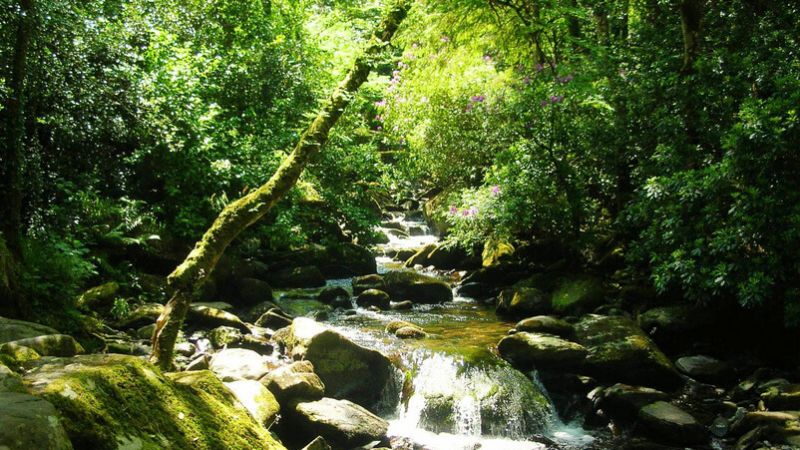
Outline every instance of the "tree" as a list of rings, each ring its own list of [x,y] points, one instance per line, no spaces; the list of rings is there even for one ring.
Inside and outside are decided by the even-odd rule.
[[[300,138],[293,150],[268,181],[259,188],[231,203],[224,209],[187,257],[168,277],[168,283],[172,296],[158,320],[152,339],[153,343],[152,361],[165,370],[171,366],[175,341],[196,290],[202,285],[232,241],[242,232],[261,218],[294,186],[310,159],[325,146],[330,132],[359,88],[367,79],[372,69],[374,60],[389,42],[406,16],[411,3],[407,0],[400,0],[389,9],[386,16],[374,33],[370,43],[339,85],[323,108]]]

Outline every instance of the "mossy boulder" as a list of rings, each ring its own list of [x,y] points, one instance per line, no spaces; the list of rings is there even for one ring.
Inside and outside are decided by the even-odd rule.
[[[52,335],[45,335],[8,342],[0,345],[0,353],[10,354],[16,352],[12,348],[22,347],[31,349],[42,356],[71,356],[84,353],[83,347],[72,337],[68,335],[58,334]]]
[[[390,306],[390,296],[386,292],[375,289],[369,289],[357,295],[356,302],[357,305],[363,308],[374,306],[382,310],[387,310]]]
[[[384,274],[383,279],[386,285],[386,291],[394,301],[410,300],[416,303],[432,304],[452,301],[453,297],[452,289],[448,283],[438,279],[411,271],[391,271]]]
[[[145,303],[133,309],[127,316],[120,320],[115,325],[116,327],[122,329],[135,329],[150,324],[155,323],[158,318],[164,310],[164,306],[158,303]]]
[[[245,306],[251,306],[266,301],[273,301],[273,293],[272,288],[268,282],[259,279],[246,277],[248,278],[241,278],[235,281],[236,286],[238,293],[239,304]]]
[[[419,250],[404,262],[405,267],[414,267],[415,265],[428,266],[433,266],[439,269],[445,270],[458,269],[468,269],[475,268],[480,266],[480,262],[477,257],[470,255],[463,249],[459,247],[451,245],[433,244],[428,244]]]
[[[347,290],[338,286],[333,287],[329,287],[322,290],[317,297],[317,300],[335,308],[338,307],[349,308],[352,306],[350,301],[351,295]]]
[[[62,421],[56,408],[46,400],[25,393],[13,392],[0,392],[0,449],[7,450],[72,450],[73,446],[62,425]]]
[[[650,434],[659,439],[678,444],[686,445],[701,444],[710,440],[705,428],[690,414],[678,407],[664,401],[658,401],[645,406],[640,409],[638,416],[640,421],[644,424],[645,428]]]
[[[541,315],[526,318],[520,321],[515,325],[515,329],[520,332],[525,332],[546,333],[569,339],[574,335],[574,326],[563,320],[553,316]]]
[[[210,327],[225,326],[235,328],[244,333],[249,333],[250,329],[239,317],[231,313],[215,307],[197,304],[190,306],[186,320],[189,325],[204,327]]]
[[[263,327],[275,330],[291,325],[292,319],[283,313],[277,308],[273,308],[260,316],[255,323],[256,326]]]
[[[671,389],[681,382],[680,378],[672,363],[648,336],[631,320],[625,317],[594,315],[586,316],[576,324],[576,340],[589,350],[584,366],[586,373],[604,381]]]
[[[110,306],[120,289],[120,285],[116,282],[112,281],[92,288],[86,291],[77,299],[76,306],[85,309],[93,309],[97,307]]]
[[[494,297],[498,292],[497,288],[488,284],[479,282],[471,282],[469,283],[463,283],[458,287],[457,292],[459,296],[471,298],[477,300],[485,300]]]
[[[293,321],[292,326],[281,330],[275,334],[274,339],[284,346],[292,358],[309,360],[314,366],[315,371],[325,385],[326,395],[336,398],[346,399],[370,407],[378,401],[381,393],[390,378],[392,366],[388,358],[379,352],[357,345],[337,332],[307,318],[298,318]]]
[[[209,369],[223,381],[232,381],[246,379],[253,380],[257,380],[264,376],[271,368],[267,360],[257,352],[252,350],[239,348],[227,348],[213,355],[209,363]]]
[[[50,327],[36,323],[0,317],[0,343],[8,342],[28,338],[46,335],[58,334],[58,331]]]
[[[530,275],[529,271],[522,265],[514,263],[501,263],[496,265],[488,267],[484,267],[473,272],[467,276],[461,281],[464,283],[470,283],[474,282],[485,283],[494,286],[509,286],[525,278]]]
[[[388,423],[364,408],[350,401],[330,398],[323,398],[317,401],[297,403],[289,419],[305,436],[321,436],[336,448],[353,448],[368,444],[374,441],[380,441],[384,439],[388,430]]]
[[[227,388],[232,392],[239,401],[257,422],[267,427],[271,426],[277,418],[280,409],[280,405],[275,397],[264,385],[257,381],[251,380],[238,380],[236,381],[224,383]]]
[[[259,380],[263,384],[273,393],[280,403],[285,405],[294,400],[316,400],[324,397],[325,386],[321,379],[314,372],[313,364],[309,361],[298,361],[286,366],[281,367],[270,372]]]
[[[154,366],[140,358],[122,355],[100,354],[63,358],[49,358],[38,363],[25,375],[24,380],[32,393],[51,402],[63,418],[62,423],[75,448],[114,450],[121,448],[158,449],[283,449],[282,445],[275,441],[264,427],[256,422],[231,393],[210,371],[186,372],[165,376]]]
[[[23,364],[29,361],[37,360],[41,358],[40,354],[34,350],[28,347],[20,345],[8,345],[6,344],[0,345],[0,360],[10,365],[16,365]]]
[[[504,261],[508,261],[514,255],[515,249],[511,243],[502,240],[490,239],[485,242],[481,256],[483,267],[488,267],[496,265]]]
[[[21,376],[10,369],[4,364],[0,363],[0,392],[18,392],[23,393],[27,392],[23,385]]]
[[[547,293],[535,288],[522,287],[520,288],[509,288],[502,291],[498,297],[497,301],[496,310],[498,314],[516,318],[537,315],[544,315],[552,312],[550,297]]]
[[[353,295],[357,295],[369,289],[386,290],[386,284],[382,276],[377,274],[371,274],[352,278]]]
[[[562,278],[557,284],[552,293],[552,302],[553,310],[561,314],[575,315],[592,312],[594,309],[602,304],[604,297],[604,292],[602,283],[597,277],[585,275]]]
[[[519,332],[501,339],[498,345],[498,350],[501,356],[519,369],[525,371],[536,369],[570,369],[578,367],[584,360],[588,352],[584,347],[578,344],[553,335],[538,333]]]
[[[608,417],[616,419],[629,420],[635,418],[641,408],[647,405],[655,402],[668,400],[669,396],[664,392],[651,388],[618,383],[611,386],[594,390],[590,396],[595,409],[602,410]]]

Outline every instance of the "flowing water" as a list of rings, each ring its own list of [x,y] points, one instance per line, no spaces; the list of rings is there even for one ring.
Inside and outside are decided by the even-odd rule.
[[[435,305],[416,305],[409,311],[373,311],[355,307],[355,313],[332,313],[328,319],[328,324],[361,345],[379,350],[393,360],[398,368],[395,383],[386,390],[381,413],[390,423],[389,435],[407,440],[430,450],[489,449],[515,450],[580,449],[590,446],[594,438],[579,427],[566,425],[560,421],[545,388],[538,382],[535,374],[522,374],[495,354],[496,344],[514,324],[499,319],[492,309],[467,298],[454,296],[454,301]],[[402,267],[402,263],[384,255],[393,255],[399,250],[415,249],[437,241],[421,220],[407,220],[400,214],[395,214],[382,230],[390,236],[390,242],[382,247],[383,255],[377,258],[379,273]],[[383,331],[386,323],[398,319],[408,321],[424,328],[430,337],[418,340],[401,340]],[[350,279],[331,280],[327,283],[351,289]],[[420,268],[412,269],[454,280],[459,274],[440,274]]]

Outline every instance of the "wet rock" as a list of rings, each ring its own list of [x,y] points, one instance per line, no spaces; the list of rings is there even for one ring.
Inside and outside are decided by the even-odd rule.
[[[301,450],[331,450],[331,448],[325,440],[325,439],[320,436],[316,438]]]
[[[314,368],[312,363],[308,361],[298,361],[271,371],[260,380],[276,397],[280,403],[286,405],[292,400],[316,400],[322,398],[324,395],[325,386],[319,376],[314,373]]]
[[[196,353],[197,349],[192,343],[188,342],[180,342],[175,344],[175,352],[180,355],[187,357],[191,357]]]
[[[675,367],[681,372],[691,377],[703,382],[714,383],[722,383],[730,379],[732,374],[730,365],[714,358],[702,355],[688,356],[679,358],[675,363]]]
[[[544,315],[552,312],[550,296],[538,289],[534,288],[524,288],[511,288],[502,291],[498,298],[496,309],[498,314],[514,317],[523,317],[537,315]]]
[[[329,287],[322,290],[318,295],[317,300],[323,303],[330,305],[335,308],[338,307],[343,307],[348,308],[351,306],[350,297],[350,293],[344,288],[336,286],[337,287]]]
[[[262,280],[254,278],[241,278],[235,281],[238,292],[238,299],[240,300],[240,304],[246,306],[254,305],[266,301],[273,301],[273,292],[270,284]]]
[[[405,326],[400,328],[394,332],[395,336],[401,339],[422,339],[427,337],[427,333],[422,329],[416,326]]]
[[[452,291],[449,284],[441,280],[414,272],[406,271],[391,271],[382,276],[387,286],[385,290],[393,300],[410,300],[416,303],[439,303],[452,301],[453,297]]]
[[[273,308],[260,316],[256,321],[255,325],[276,330],[291,325],[292,319],[284,314],[282,314],[278,308]]]
[[[80,295],[75,305],[80,308],[89,310],[103,306],[110,306],[119,291],[120,287],[118,283],[112,281],[90,289]]]
[[[678,407],[663,401],[659,401],[643,407],[639,412],[638,417],[649,432],[654,436],[665,441],[679,444],[690,445],[699,444],[709,441],[705,428],[692,416]]]
[[[390,305],[390,295],[383,291],[375,289],[369,289],[360,293],[356,299],[356,304],[359,306],[364,308],[373,306],[383,310],[389,309]]]
[[[207,354],[201,354],[201,355],[192,360],[185,368],[186,371],[191,371],[208,370],[211,357]]]
[[[25,393],[15,392],[0,392],[0,444],[0,448],[11,450],[72,450],[73,446],[63,427],[57,410],[50,402]]]
[[[211,330],[208,334],[208,338],[215,348],[221,348],[235,344],[237,344],[241,342],[243,338],[241,331],[232,327],[222,326]]]
[[[706,310],[689,305],[673,305],[669,306],[652,308],[642,313],[639,318],[639,323],[642,329],[651,336],[654,341],[666,351],[676,353],[684,351],[707,336],[710,330],[714,330],[714,317]]]
[[[280,270],[270,274],[269,279],[272,286],[284,288],[309,288],[325,286],[325,278],[321,271],[316,266],[304,266]]]
[[[497,265],[489,267],[485,267],[477,270],[470,274],[461,281],[465,283],[479,282],[488,284],[492,286],[509,286],[529,276],[529,271],[522,265],[510,263],[502,263]]]
[[[209,306],[199,305],[191,305],[187,315],[187,321],[190,325],[206,327],[213,327],[222,326],[234,328],[244,333],[249,333],[250,331],[247,325],[237,316],[227,311]]]
[[[658,390],[646,387],[629,385],[617,383],[617,384],[604,388],[597,389],[591,399],[595,408],[603,411],[607,416],[617,419],[631,419],[636,417],[640,409],[647,405],[660,401],[667,401],[669,397],[666,393]]]
[[[414,267],[415,265],[428,266],[433,266],[438,269],[444,270],[476,268],[480,266],[480,262],[477,257],[469,255],[466,251],[459,247],[451,245],[450,246],[438,244],[428,244],[408,259],[404,265],[407,267]]]
[[[182,372],[165,376],[156,367],[137,357],[121,355],[87,355],[68,358],[51,358],[37,363],[23,378],[34,394],[51,402],[63,418],[62,423],[75,448],[87,449],[149,448],[200,449],[283,449],[263,427],[254,421],[224,385],[210,371]]]
[[[366,406],[372,405],[379,400],[381,392],[389,379],[392,368],[390,361],[379,352],[359,346],[340,334],[312,320],[305,318],[296,318],[291,327],[280,330],[273,338],[286,348],[289,355],[295,359],[304,359],[312,362],[316,373],[324,383],[327,395],[336,398],[348,399]]]
[[[498,345],[499,355],[516,367],[524,371],[536,369],[558,369],[573,368],[580,365],[584,360],[587,354],[587,350],[579,344],[565,340],[553,335],[537,333],[520,332],[502,338]]]
[[[567,339],[574,335],[574,326],[568,322],[552,316],[534,316],[522,320],[515,325],[515,329],[520,332],[528,332],[552,334]]]
[[[164,310],[164,306],[157,303],[146,303],[136,307],[124,318],[118,321],[115,325],[117,328],[122,329],[139,328],[143,326],[155,323],[158,318]]]
[[[60,334],[46,335],[30,338],[22,339],[5,343],[0,346],[0,353],[4,353],[9,354],[13,347],[26,347],[32,349],[42,356],[75,356],[73,355],[84,353],[83,347],[71,336]]]
[[[280,407],[274,395],[263,385],[260,382],[252,380],[238,380],[236,381],[224,383],[227,388],[232,392],[239,401],[256,421],[266,427],[268,427],[274,423],[279,413]]]
[[[598,278],[587,275],[580,275],[563,278],[558,282],[552,294],[552,306],[555,311],[562,314],[576,315],[591,312],[604,301],[604,290],[601,282]]]
[[[762,390],[761,397],[768,409],[777,410],[800,410],[800,384],[787,384],[768,387]]]
[[[244,379],[255,380],[259,379],[269,372],[270,367],[263,357],[256,352],[251,350],[235,348],[229,348],[219,352],[212,357],[209,363],[209,369],[223,381],[232,381]]]
[[[0,393],[5,392],[14,392],[27,393],[23,385],[21,376],[14,372],[2,363],[0,363]]]
[[[413,307],[414,303],[412,301],[408,300],[404,300],[404,301],[395,302],[390,305],[390,309],[393,310],[398,311],[409,310],[413,309]]]
[[[386,289],[386,285],[382,276],[376,274],[367,275],[353,278],[352,282],[353,290],[353,294],[357,295],[369,289],[375,289],[385,291]]]
[[[634,385],[642,385],[668,389],[673,388],[682,381],[671,362],[631,319],[617,316],[593,315],[584,316],[576,325],[576,340],[590,351],[584,363],[584,371],[602,381],[627,383]]]
[[[318,435],[337,448],[352,448],[384,439],[388,430],[388,423],[384,420],[358,405],[346,400],[338,400],[331,398],[323,398],[313,402],[303,402],[296,405],[290,420],[308,436]]]
[[[157,324],[152,324],[146,325],[136,330],[136,335],[139,339],[146,340],[151,339],[154,333]]]
[[[28,338],[46,335],[58,334],[59,332],[53,328],[42,325],[36,323],[17,320],[0,317],[0,343],[8,342]]]
[[[457,290],[458,295],[461,296],[471,298],[477,300],[484,300],[495,296],[498,292],[496,288],[486,283],[474,282],[470,283],[463,283]]]
[[[515,248],[509,242],[495,239],[490,239],[485,242],[481,255],[482,263],[483,268],[497,265],[503,262],[508,262],[513,256],[515,252]]]

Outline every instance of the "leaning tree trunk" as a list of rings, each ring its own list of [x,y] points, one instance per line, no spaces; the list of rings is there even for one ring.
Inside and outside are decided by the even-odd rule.
[[[228,246],[239,234],[266,214],[294,185],[312,156],[326,144],[330,132],[359,88],[368,78],[375,59],[387,45],[406,16],[410,5],[410,0],[398,0],[392,7],[373,35],[370,43],[334,92],[328,102],[300,138],[293,150],[282,163],[266,184],[226,206],[188,256],[169,276],[167,281],[172,296],[158,320],[152,339],[153,347],[151,360],[163,369],[169,369],[172,363],[174,344],[195,292],[214,268]]]
[[[694,68],[694,63],[700,51],[701,20],[703,13],[703,0],[682,0],[680,6],[680,12],[682,27],[682,33],[684,45],[683,60],[683,65],[680,72],[685,75],[691,73]]]
[[[28,52],[33,28],[33,0],[19,0],[20,14],[8,86],[10,93],[2,112],[5,131],[4,148],[0,157],[0,241],[0,282],[0,311],[10,315],[21,315],[25,308],[18,289],[18,267],[22,257],[21,244],[22,174],[22,159],[25,133],[24,102],[24,88],[27,71]]]

